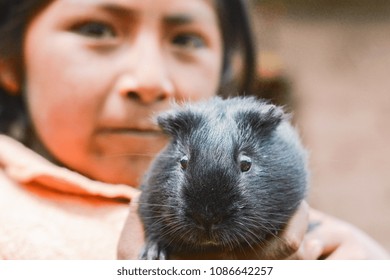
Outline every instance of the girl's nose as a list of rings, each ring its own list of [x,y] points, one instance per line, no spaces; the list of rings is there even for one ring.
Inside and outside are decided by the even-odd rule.
[[[145,81],[138,79],[132,75],[133,76],[122,77],[121,85],[119,91],[120,95],[129,99],[146,104],[151,104],[153,103],[170,99],[173,95],[173,85],[168,81],[160,80],[162,81],[153,81],[153,78],[147,79]]]
[[[164,52],[157,40],[153,40],[150,38],[144,38],[143,42],[141,39],[132,46],[131,53],[127,59],[128,64],[127,69],[120,78],[119,83],[119,93],[123,96],[132,100],[146,104],[150,104],[170,99],[174,94],[174,85],[169,72],[168,57],[164,57]]]

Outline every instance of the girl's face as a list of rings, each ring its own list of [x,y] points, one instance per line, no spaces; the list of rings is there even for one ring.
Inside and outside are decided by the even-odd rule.
[[[124,183],[137,186],[150,161],[168,141],[153,123],[152,115],[170,107],[172,100],[180,101],[205,99],[214,95],[219,85],[222,62],[222,44],[217,17],[212,0],[58,0],[53,2],[34,18],[27,30],[24,50],[26,73],[26,88],[31,118],[40,139],[48,150],[61,162],[68,167],[95,179],[113,183]]]

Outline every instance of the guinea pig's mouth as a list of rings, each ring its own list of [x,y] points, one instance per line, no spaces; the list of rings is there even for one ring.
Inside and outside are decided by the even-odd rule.
[[[206,232],[202,231],[199,235],[195,235],[196,241],[197,239],[196,243],[199,244],[204,247],[219,247],[223,245],[223,242],[220,237],[218,233],[219,232],[211,231]]]

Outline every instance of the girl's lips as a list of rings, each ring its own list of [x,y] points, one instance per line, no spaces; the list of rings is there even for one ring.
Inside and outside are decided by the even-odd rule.
[[[142,123],[138,124],[134,123],[124,123],[114,122],[110,123],[106,122],[106,124],[102,123],[98,126],[96,130],[97,134],[108,135],[127,135],[132,136],[130,135],[139,136],[160,136],[164,134],[160,128],[156,125],[152,123]]]
[[[143,135],[160,136],[163,134],[161,130],[153,129],[146,129],[132,128],[122,127],[118,128],[114,127],[109,127],[111,128],[102,128],[98,130],[99,133],[108,134],[126,134]]]
[[[97,153],[111,158],[120,155],[120,156],[135,157],[139,158],[144,157],[150,158],[155,156],[167,143],[168,137],[161,130],[132,128],[128,127],[102,127],[95,131],[95,134],[91,141],[92,141],[94,148]]]

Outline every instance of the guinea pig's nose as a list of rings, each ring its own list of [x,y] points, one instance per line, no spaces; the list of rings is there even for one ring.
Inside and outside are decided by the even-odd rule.
[[[187,217],[193,221],[198,227],[203,228],[206,232],[210,232],[211,231],[219,224],[223,222],[223,217],[219,215],[217,215],[210,213],[189,212],[188,214],[187,212]]]

